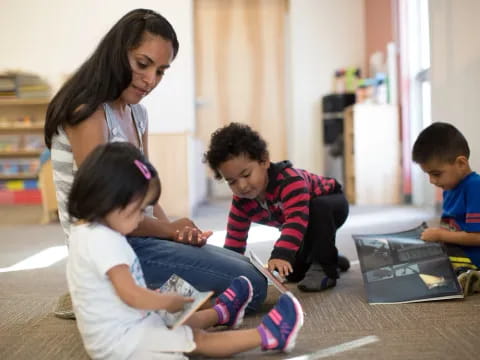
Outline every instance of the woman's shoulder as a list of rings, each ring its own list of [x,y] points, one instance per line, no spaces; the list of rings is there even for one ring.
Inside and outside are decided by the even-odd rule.
[[[93,131],[93,133],[100,133],[104,134],[107,127],[105,119],[106,119],[105,111],[103,106],[99,106],[95,111],[84,120],[74,126],[68,126],[64,128],[64,129],[69,136],[71,136],[75,133],[83,133],[86,131]]]

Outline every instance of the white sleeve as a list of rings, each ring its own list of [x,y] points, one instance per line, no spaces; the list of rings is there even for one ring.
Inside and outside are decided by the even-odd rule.
[[[111,231],[106,231],[102,229],[95,238],[90,241],[88,245],[88,251],[90,259],[97,270],[100,276],[106,276],[106,274],[113,266],[124,264],[130,267],[130,266],[134,259],[133,251],[127,241],[125,237],[118,233]]]

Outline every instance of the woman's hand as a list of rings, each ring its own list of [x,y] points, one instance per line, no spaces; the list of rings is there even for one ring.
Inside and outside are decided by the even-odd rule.
[[[288,261],[280,259],[270,259],[268,262],[268,269],[271,271],[277,270],[280,276],[284,278],[294,271],[293,270],[292,266]]]
[[[182,218],[171,223],[175,230],[174,241],[194,246],[201,247],[205,245],[208,238],[212,235],[212,231],[208,231],[202,232],[190,219],[186,218]]]

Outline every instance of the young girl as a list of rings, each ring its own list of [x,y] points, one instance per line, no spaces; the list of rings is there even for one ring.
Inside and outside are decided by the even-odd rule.
[[[233,193],[233,198],[228,221],[225,247],[243,254],[245,250],[248,233],[251,221],[280,228],[282,234],[275,244],[268,264],[269,270],[277,270],[281,276],[286,276],[291,281],[299,281],[298,288],[303,291],[321,291],[335,286],[338,275],[337,267],[344,271],[349,268],[349,260],[339,255],[335,243],[336,230],[346,221],[349,207],[340,185],[335,179],[319,176],[300,169],[293,168],[290,162],[271,163],[266,144],[259,134],[246,125],[232,123],[212,133],[209,149],[204,158],[218,179],[225,179]]]
[[[184,359],[183,353],[187,353],[218,357],[228,356],[260,346],[265,350],[277,350],[290,351],[294,346],[296,337],[303,323],[303,313],[299,302],[290,294],[283,295],[277,304],[262,320],[261,324],[256,328],[246,330],[207,332],[201,330],[217,325],[224,325],[235,328],[241,324],[245,310],[253,295],[253,286],[245,276],[235,278],[228,289],[219,296],[213,308],[196,312],[182,325],[173,330],[168,329],[169,314],[182,310],[185,304],[194,300],[172,293],[162,293],[146,288],[144,276],[138,259],[125,237],[139,225],[146,207],[157,202],[161,189],[157,172],[136,147],[128,143],[115,142],[98,146],[84,161],[76,174],[68,200],[68,211],[71,218],[70,246],[67,267],[67,278],[79,330],[88,354],[94,359]]]

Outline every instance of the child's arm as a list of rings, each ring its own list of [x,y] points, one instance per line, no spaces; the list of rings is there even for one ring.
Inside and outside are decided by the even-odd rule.
[[[451,231],[441,228],[428,228],[421,234],[421,239],[425,241],[434,241],[455,244],[467,246],[480,246],[480,232]]]
[[[233,197],[228,217],[225,241],[224,247],[228,249],[239,253],[244,254],[246,249],[248,233],[251,225],[251,219],[244,210],[241,201],[235,197]]]
[[[129,265],[123,264],[112,267],[107,273],[115,289],[118,296],[128,305],[134,308],[146,310],[165,310],[171,313],[174,313],[183,309],[186,303],[193,302],[193,298],[184,297],[174,293],[161,293],[139,286],[135,283],[128,266]]]

